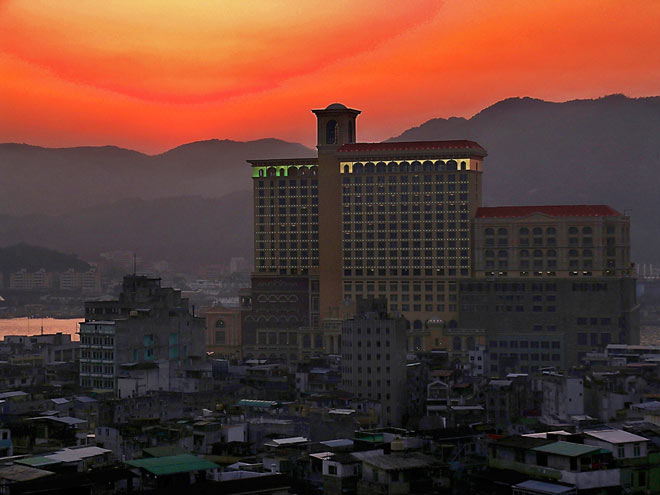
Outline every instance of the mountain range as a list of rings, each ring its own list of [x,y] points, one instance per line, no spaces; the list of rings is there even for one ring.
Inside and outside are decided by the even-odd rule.
[[[0,208],[0,247],[25,242],[76,254],[91,260],[101,251],[134,250],[144,259],[165,259],[179,266],[226,262],[230,256],[250,256],[252,249],[252,205],[250,168],[245,159],[316,156],[314,151],[300,144],[273,139],[244,142],[214,140],[190,143],[153,156],[111,146],[52,149],[14,143],[0,144]],[[636,98],[614,95],[601,98],[555,103],[529,98],[512,98],[498,102],[470,118],[432,119],[391,139],[397,141],[473,139],[489,150],[484,173],[484,205],[607,204],[632,217],[633,260],[660,263],[660,193],[660,97]]]

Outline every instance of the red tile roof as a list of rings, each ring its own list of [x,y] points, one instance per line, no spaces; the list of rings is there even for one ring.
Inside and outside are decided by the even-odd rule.
[[[393,151],[437,150],[447,150],[454,149],[458,150],[475,149],[485,152],[485,149],[475,142],[468,140],[449,140],[447,141],[426,141],[404,142],[363,143],[358,143],[344,144],[339,148],[338,152],[350,152]]]
[[[546,205],[542,206],[513,206],[491,207],[482,207],[477,209],[476,218],[508,218],[529,216],[535,213],[540,213],[555,217],[587,217],[610,216],[621,216],[621,213],[606,205]]]

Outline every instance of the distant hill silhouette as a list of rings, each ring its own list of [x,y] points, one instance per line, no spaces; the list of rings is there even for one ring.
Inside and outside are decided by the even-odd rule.
[[[141,258],[166,259],[181,266],[227,261],[231,256],[252,256],[252,206],[250,168],[245,159],[315,156],[315,152],[299,144],[270,139],[247,142],[211,140],[184,145],[159,155],[151,156],[111,146],[53,149],[17,144],[0,144],[0,246],[26,242],[91,257],[102,251],[122,249],[137,250]],[[619,94],[598,99],[554,103],[528,98],[511,98],[492,105],[471,118],[434,119],[401,134],[392,140],[474,139],[488,150],[484,176],[484,204],[491,206],[517,204],[605,203],[632,216],[633,260],[660,263],[660,97],[631,99]]]
[[[252,192],[236,192],[219,198],[185,197],[164,198],[149,200],[129,199],[114,203],[92,207],[75,212],[53,216],[33,215],[26,217],[0,216],[0,238],[18,240],[51,247],[64,251],[76,251],[82,258],[93,259],[101,252],[112,250],[128,250],[136,252],[141,258],[155,260],[167,259],[176,267],[193,269],[200,264],[228,261],[231,256],[252,256]]]
[[[77,271],[88,271],[91,265],[79,259],[76,255],[66,254],[49,249],[30,245],[22,243],[16,245],[0,248],[0,273],[8,274],[24,268],[30,271],[35,271],[43,268],[48,272],[61,272],[71,268]]]
[[[14,143],[0,144],[0,208],[0,214],[17,215],[49,213],[56,214],[78,211],[87,207],[114,202],[127,198],[153,199],[165,197],[198,195],[217,198],[240,190],[251,191],[251,174],[246,159],[315,156],[315,152],[297,143],[290,143],[276,139],[262,139],[246,142],[223,140],[200,141],[183,145],[161,154],[152,156],[112,146],[63,148],[46,148]]]
[[[622,95],[612,95],[594,100],[578,100],[561,103],[553,103],[531,98],[512,98],[498,102],[470,118],[433,119],[406,131],[391,140],[404,141],[447,139],[472,139],[484,146],[489,154],[485,162],[484,181],[484,204],[489,206],[512,205],[604,203],[631,215],[633,259],[639,262],[660,262],[660,119],[660,97],[628,98]]]

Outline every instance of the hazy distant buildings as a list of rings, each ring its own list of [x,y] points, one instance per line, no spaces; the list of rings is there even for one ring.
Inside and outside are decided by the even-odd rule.
[[[91,301],[85,303],[85,322],[80,324],[80,386],[101,389],[115,390],[122,365],[131,365],[166,361],[173,367],[186,367],[201,362],[205,355],[204,319],[191,315],[187,299],[182,299],[180,291],[160,286],[160,279],[132,275],[124,277],[122,291],[118,300],[106,301]]]

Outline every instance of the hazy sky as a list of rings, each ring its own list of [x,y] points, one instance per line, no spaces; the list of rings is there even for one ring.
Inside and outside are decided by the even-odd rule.
[[[114,144],[153,153],[193,140],[220,138],[244,140],[270,136],[314,145],[314,118],[310,111],[338,100],[364,112],[358,121],[358,138],[363,141],[382,140],[433,117],[468,116],[506,96],[532,96],[556,101],[623,93],[633,97],[660,94],[660,1],[548,0],[347,1],[221,0],[170,1],[166,0],[0,0],[0,142],[12,141],[53,146]]]

